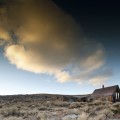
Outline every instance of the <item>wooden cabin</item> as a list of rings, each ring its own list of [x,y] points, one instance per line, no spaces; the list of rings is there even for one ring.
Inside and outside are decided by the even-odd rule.
[[[94,91],[90,96],[91,99],[98,100],[99,99],[112,102],[120,101],[120,90],[118,85],[106,87],[105,88],[103,84],[102,88],[99,89],[95,89]]]

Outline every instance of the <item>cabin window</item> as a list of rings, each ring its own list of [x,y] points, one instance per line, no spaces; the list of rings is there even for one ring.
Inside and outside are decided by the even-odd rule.
[[[119,100],[119,92],[117,97],[118,97]]]
[[[118,96],[117,97],[117,92],[116,95],[116,100]]]
[[[116,99],[119,99],[120,98],[120,94],[118,93],[116,93]]]

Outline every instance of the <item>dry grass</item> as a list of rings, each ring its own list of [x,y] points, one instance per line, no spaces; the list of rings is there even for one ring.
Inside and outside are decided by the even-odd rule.
[[[112,117],[116,114],[120,114],[120,103],[114,103],[97,100],[92,102],[70,102],[54,101],[50,101],[36,100],[31,99],[27,100],[20,100],[4,101],[0,102],[0,120],[33,120],[34,117],[34,120],[52,120],[52,118],[59,120],[59,118],[62,120],[105,120]]]

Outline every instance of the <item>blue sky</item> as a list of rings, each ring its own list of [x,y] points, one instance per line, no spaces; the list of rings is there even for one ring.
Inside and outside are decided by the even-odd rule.
[[[0,92],[1,95],[16,94],[28,94],[43,93],[60,94],[87,94],[92,93],[95,88],[99,88],[103,86],[100,85],[96,86],[94,86],[87,84],[80,85],[80,84],[74,82],[62,83],[57,82],[54,77],[44,74],[37,74],[30,72],[25,71],[23,70],[17,69],[15,65],[10,64],[6,58],[1,54],[0,53],[1,58],[0,56]],[[116,61],[116,65],[114,62],[110,61],[109,60],[109,65],[113,71],[114,73],[112,77],[104,84],[106,86],[120,84],[119,77],[120,79],[120,68],[117,66],[119,61]]]
[[[0,87],[0,94],[4,95],[5,94],[25,94],[42,93],[60,94],[80,94],[89,93],[89,88],[87,91],[87,86],[85,92],[84,90],[84,86],[82,86],[78,84],[73,82],[65,83],[60,83],[55,80],[54,77],[44,74],[37,74],[30,72],[24,71],[16,68],[15,65],[11,65],[1,54],[0,71],[1,74],[0,77],[1,78],[0,81],[1,82]],[[89,86],[89,87],[93,88],[90,86]]]

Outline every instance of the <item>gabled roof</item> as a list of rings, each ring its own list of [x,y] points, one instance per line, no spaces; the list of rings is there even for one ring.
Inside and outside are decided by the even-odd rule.
[[[117,85],[114,86],[106,87],[99,89],[95,89],[92,95],[93,96],[108,96],[113,95],[116,90],[119,89],[119,86]]]

